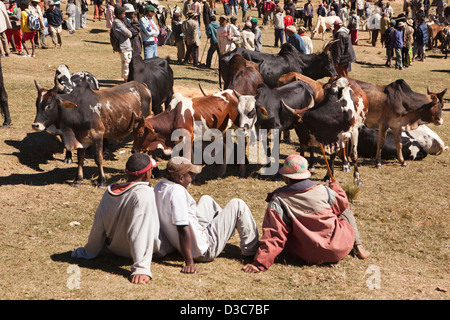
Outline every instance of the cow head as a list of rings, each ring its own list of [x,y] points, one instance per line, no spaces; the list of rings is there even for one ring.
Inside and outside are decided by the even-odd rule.
[[[245,134],[248,134],[249,130],[253,129],[257,118],[256,113],[256,100],[255,96],[251,95],[242,95],[235,91],[234,92],[239,101],[237,107],[239,115],[239,125],[238,123],[239,128],[243,129]],[[267,114],[264,108],[262,110],[263,113]]]
[[[443,98],[447,90],[447,89],[444,90],[440,93],[435,93],[431,91],[429,87],[427,89],[427,93],[432,102],[428,105],[430,106],[428,110],[422,118],[423,121],[426,121],[434,124],[438,126],[443,124],[442,114],[443,102]]]
[[[38,92],[38,96],[36,100],[36,107],[37,111],[35,119],[32,125],[32,129],[38,131],[42,131],[49,127],[57,122],[59,116],[60,108],[70,109],[74,108],[78,105],[70,101],[62,99],[58,92],[61,88],[60,89],[61,85],[57,82],[55,77],[55,86],[52,90],[47,90],[41,87],[35,79],[35,85]]]
[[[144,152],[151,153],[161,148],[165,155],[171,155],[172,149],[166,145],[165,141],[161,137],[154,129],[151,123],[150,119],[152,116],[145,118],[146,119],[139,117],[135,114],[133,114],[134,120],[133,136],[134,140],[133,139],[132,153],[139,152],[137,153]]]

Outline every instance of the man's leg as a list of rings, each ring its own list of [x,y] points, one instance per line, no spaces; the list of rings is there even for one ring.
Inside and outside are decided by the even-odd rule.
[[[347,221],[350,225],[354,231],[355,241],[354,246],[355,252],[358,257],[362,259],[366,258],[370,256],[370,253],[365,250],[362,245],[362,243],[356,223],[353,212],[349,206],[343,213],[339,215],[339,219]]]
[[[242,255],[247,256],[251,256],[255,254],[259,245],[257,226],[249,209],[245,202],[239,199],[233,199],[219,212],[207,229],[209,234],[210,246],[204,258],[207,261],[211,261],[221,253],[229,240],[233,235],[236,228],[240,238],[240,246]]]

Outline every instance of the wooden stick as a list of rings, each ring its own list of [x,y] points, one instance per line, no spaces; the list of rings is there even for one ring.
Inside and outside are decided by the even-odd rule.
[[[335,180],[333,176],[330,168],[327,159],[324,148],[321,142],[320,145],[323,155],[324,158],[327,166],[328,172],[333,183],[334,181],[335,183]]]

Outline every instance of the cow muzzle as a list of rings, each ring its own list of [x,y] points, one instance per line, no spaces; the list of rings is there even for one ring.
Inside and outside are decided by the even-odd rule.
[[[45,130],[45,126],[41,123],[33,123],[32,125],[32,129],[36,131],[39,131],[40,132]]]

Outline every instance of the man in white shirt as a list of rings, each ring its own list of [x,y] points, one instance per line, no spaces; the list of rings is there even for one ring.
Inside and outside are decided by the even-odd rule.
[[[153,189],[148,183],[152,173],[152,168],[156,167],[156,162],[146,154],[136,153],[129,158],[126,164],[126,171],[128,178],[127,183],[118,183],[109,185],[102,198],[94,217],[92,228],[86,246],[78,248],[72,252],[72,258],[92,259],[98,256],[102,250],[106,248],[111,252],[120,256],[133,259],[130,281],[135,284],[145,284],[152,278],[151,263],[153,255],[164,255],[170,251],[170,246],[166,246],[167,250],[162,248],[167,242],[163,240],[160,234],[160,226]]]
[[[219,19],[220,26],[217,30],[217,34],[219,50],[220,54],[222,55],[235,49],[236,47],[236,43],[239,43],[241,36],[239,31],[236,26],[228,23],[228,18],[223,14]]]
[[[201,167],[193,165],[189,160],[183,157],[174,157],[167,163],[167,177],[157,184],[154,191],[161,227],[161,231],[167,238],[169,243],[183,255],[185,265],[180,272],[187,273],[197,273],[198,269],[193,261],[204,262],[212,261],[222,252],[227,242],[237,228],[241,240],[240,245],[242,256],[251,256],[255,254],[259,244],[257,227],[252,215],[246,203],[239,199],[232,199],[223,209],[209,196],[203,196],[197,204],[187,190],[192,181],[193,176],[201,172]]]

